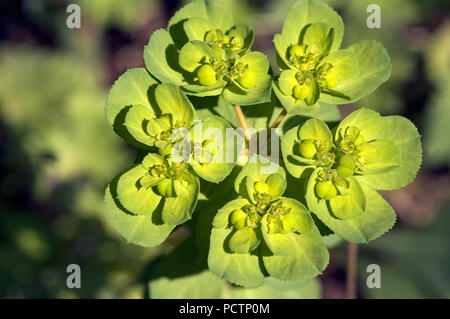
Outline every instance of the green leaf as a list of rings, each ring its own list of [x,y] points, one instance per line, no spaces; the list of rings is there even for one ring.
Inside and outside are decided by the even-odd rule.
[[[244,39],[244,45],[241,51],[241,52],[245,52],[250,49],[253,44],[254,39],[254,35],[253,30],[251,30],[248,26],[244,25],[237,25],[230,29],[228,33],[229,36],[234,36],[238,35]]]
[[[259,259],[257,255],[249,254],[237,254],[227,250],[226,240],[232,232],[232,229],[220,228],[213,228],[211,233],[210,244],[210,249],[208,257],[208,266],[211,272],[218,276],[238,285],[250,288],[260,286],[264,280],[264,276],[259,265]]]
[[[382,235],[392,228],[395,222],[396,218],[395,212],[389,204],[374,190],[369,186],[363,183],[359,183],[365,196],[365,210],[363,214],[355,218],[344,220],[339,219],[333,216],[329,209],[325,200],[318,200],[314,193],[314,188],[311,184],[315,184],[316,172],[311,175],[308,183],[306,197],[308,206],[317,216],[328,227],[334,232],[346,240],[355,243],[366,243]]]
[[[160,218],[157,213],[142,215],[134,215],[125,209],[118,203],[116,198],[117,194],[115,190],[115,182],[113,181],[107,188],[105,194],[105,199],[108,216],[110,221],[119,233],[126,238],[128,242],[141,246],[149,247],[153,247],[162,243],[172,231],[175,226],[161,223]]]
[[[318,101],[315,105],[309,106],[302,101],[297,101],[292,95],[288,96],[283,94],[280,90],[277,83],[274,83],[273,90],[281,104],[287,111],[288,115],[279,127],[283,127],[283,132],[288,130],[284,128],[285,124],[292,123],[296,123],[295,119],[300,118],[295,115],[299,115],[311,118],[316,118],[328,122],[336,122],[340,120],[341,116],[338,108],[336,105],[328,104]]]
[[[164,163],[164,161],[163,157],[158,154],[153,153],[149,153],[145,152],[145,153],[141,155],[144,157],[140,158],[137,158],[137,162],[141,162],[142,165],[145,169],[150,170],[153,166]]]
[[[320,234],[306,208],[298,202],[292,199],[282,198],[283,204],[287,204],[291,210],[289,214],[299,214],[306,218],[307,226],[301,229],[306,231],[299,234],[292,232],[285,234],[269,234],[267,226],[267,215],[264,216],[261,221],[263,236],[269,251],[263,252],[262,257],[265,268],[270,275],[280,280],[303,281],[311,279],[322,273],[329,261],[329,254],[327,249],[321,239]]]
[[[189,181],[173,181],[176,197],[164,197],[164,205],[162,211],[162,219],[164,223],[175,225],[178,225],[183,223],[190,219],[197,203],[200,186],[198,178],[190,175]]]
[[[275,34],[274,37],[273,41],[277,52],[277,64],[279,68],[281,71],[285,70],[289,70],[289,68],[293,67],[292,63],[289,61],[288,56],[288,51],[291,45],[297,44],[296,43],[296,42],[290,43],[286,36],[285,38],[280,34]],[[297,41],[298,42],[299,38]]]
[[[385,128],[381,138],[390,139],[399,152],[399,166],[385,173],[381,174],[357,176],[357,179],[372,186],[374,189],[387,190],[397,189],[405,186],[413,181],[421,165],[422,151],[420,136],[414,124],[404,117],[398,116],[388,116],[383,119],[382,127]]]
[[[248,287],[257,287],[263,283],[264,277],[259,265],[259,257],[255,254],[237,254],[232,252],[229,248],[229,239],[233,231],[232,229],[228,228],[229,222],[229,216],[234,209],[239,209],[250,203],[245,199],[236,199],[225,204],[217,213],[213,221],[213,228],[211,232],[210,243],[210,248],[208,256],[208,266],[211,272],[218,276],[238,285]]]
[[[312,94],[311,94],[305,98],[305,103],[309,106],[316,104],[319,99],[321,90],[319,83],[315,80],[314,79],[310,85]]]
[[[250,203],[247,199],[242,198],[238,198],[229,202],[221,208],[218,211],[214,218],[213,223],[213,227],[216,228],[225,228],[229,226],[229,215],[236,209],[240,209],[246,205]]]
[[[261,81],[261,84],[257,84],[257,86],[263,86],[264,78],[267,78],[268,74],[267,75],[270,65],[267,56],[260,52],[256,51],[252,51],[242,56],[238,61],[247,66],[247,70],[248,70],[255,74],[257,78]]]
[[[230,10],[226,5],[219,1],[195,1],[184,6],[177,11],[169,21],[168,28],[173,38],[179,43],[176,44],[184,45],[183,40],[187,42],[187,36],[183,32],[183,25],[188,19],[195,18],[202,18],[207,20],[210,24],[216,26],[214,27],[224,31],[229,30],[234,24],[233,18]]]
[[[364,213],[366,207],[366,201],[364,193],[360,185],[354,178],[351,177],[346,180],[350,183],[348,189],[344,189],[343,193],[329,200],[329,206],[332,213],[335,217],[346,220],[347,219],[352,219],[357,217]],[[307,185],[312,187],[313,187],[313,183]],[[339,190],[343,190],[340,187]]]
[[[187,43],[181,48],[179,55],[179,63],[182,68],[188,72],[194,73],[203,63],[208,62],[211,57],[216,57],[216,53],[205,43],[201,41],[195,40]]]
[[[181,85],[184,83],[180,68],[178,64],[178,53],[174,43],[168,31],[164,29],[157,29],[151,36],[148,44],[144,49],[144,59],[146,67],[150,73],[160,80],[161,82],[168,83],[172,83],[176,85]]]
[[[281,149],[285,166],[289,173],[293,176],[297,178],[301,178],[303,174],[307,173],[306,169],[315,167],[314,162],[316,162],[312,160],[308,162],[303,160],[300,156],[294,154],[294,145],[296,144],[299,137],[299,127],[297,126],[287,131],[281,138]]]
[[[162,84],[157,86],[155,90],[155,98],[158,105],[161,111],[161,113],[165,114],[170,113],[175,123],[177,122],[183,123],[183,127],[188,128],[192,126],[194,122],[197,118],[194,108],[192,104],[183,92],[180,91],[176,86],[167,84]]]
[[[328,264],[329,260],[329,254],[325,246],[321,241],[320,236],[313,236],[301,235],[292,233],[286,234],[267,234],[266,242],[270,242],[274,251],[272,255],[268,254],[267,256],[263,255],[263,260],[265,268],[270,275],[280,280],[299,281],[309,280],[321,274]],[[291,253],[290,255],[283,255],[277,253],[289,249]]]
[[[286,176],[285,176],[284,169],[283,172],[284,174],[276,173],[271,175],[266,179],[265,183],[268,185],[269,189],[268,193],[271,194],[273,199],[279,198],[284,192],[287,186]]]
[[[241,86],[236,82],[228,84],[223,93],[224,99],[230,103],[236,105],[248,105],[264,103],[270,101],[272,84],[272,77],[268,74],[269,68],[269,62],[267,56],[260,52],[255,51],[247,53],[237,61],[247,66],[247,70],[244,72],[251,72],[256,79],[256,86],[246,89]]]
[[[254,187],[255,181],[254,181],[252,176],[245,176],[240,184],[239,195],[243,196],[245,198],[249,199],[252,203],[256,202],[254,198],[255,192]]]
[[[317,104],[319,108],[315,108],[315,106],[309,107],[309,106],[297,108],[297,106],[293,111],[285,106],[287,105],[283,103],[288,113],[284,121],[280,125],[281,131],[284,132],[296,125],[305,117],[312,118],[316,118],[323,121],[328,122],[338,122],[341,118],[341,116],[338,108],[336,105],[326,104],[319,101]],[[274,86],[274,91],[276,91],[276,86]]]
[[[303,140],[306,139],[310,139],[322,141],[332,141],[332,135],[330,130],[328,126],[323,121],[316,119],[310,119],[305,122],[298,130],[298,137]]]
[[[316,231],[316,227],[310,214],[307,208],[302,204],[296,200],[290,198],[282,197],[280,200],[284,206],[290,209],[289,213],[281,218],[282,220],[289,215],[293,216],[292,220],[293,222],[293,228],[297,233],[304,234],[311,234]]]
[[[259,182],[266,182],[273,174],[277,174],[281,176],[281,178],[285,180],[286,174],[283,168],[277,164],[257,154],[251,156],[236,178],[234,184],[235,189],[238,194],[245,197],[246,186],[245,185],[246,181],[245,177],[251,177],[252,183]],[[280,188],[277,193],[281,192],[277,197],[283,193],[285,189],[285,185],[281,182]]]
[[[239,229],[232,233],[228,244],[230,249],[235,253],[241,254],[245,254],[249,253],[255,249],[259,245],[260,241],[254,229],[249,227],[244,227],[246,228]]]
[[[290,70],[286,70],[282,71],[280,75],[277,83],[278,85],[277,86],[283,95],[288,96],[292,96],[293,92],[293,89],[297,84],[298,86],[298,82],[296,78],[296,73],[297,75],[298,71],[289,69]]]
[[[144,68],[134,68],[127,71],[119,77],[111,88],[105,107],[106,116],[108,121],[113,126],[116,120],[116,119],[121,111],[128,106],[135,105],[141,105],[148,106],[151,111],[151,108],[147,93],[150,87],[158,82],[152,78]]]
[[[213,24],[210,23],[207,19],[198,17],[194,17],[185,21],[183,25],[186,34],[190,42],[191,41],[196,40],[205,42],[205,36],[208,31],[216,29]]]
[[[326,23],[314,23],[307,26],[304,30],[301,43],[303,44],[310,45],[318,44],[321,49],[321,55],[327,55],[328,51],[331,47],[334,40],[334,30]]]
[[[371,174],[356,177],[358,181],[361,181],[371,186],[375,189],[386,190],[398,189],[407,185],[414,179],[421,165],[422,149],[419,133],[413,123],[401,116],[392,116],[382,117],[376,112],[372,110],[361,108],[351,114],[342,121],[336,131],[336,139],[341,131],[347,127],[354,126],[361,130],[360,134],[365,141],[380,140],[387,140],[393,143],[398,153],[398,157],[399,161],[398,166],[382,174]]]
[[[361,67],[357,56],[355,56],[354,51],[350,49],[352,47],[337,51],[330,54],[323,58],[320,62],[321,66],[327,63],[329,63],[333,66],[329,72],[333,74],[336,78],[338,85],[342,81],[349,79],[358,74],[358,71],[362,71],[358,68]],[[324,89],[324,93],[326,93],[340,97],[341,96],[347,96],[344,94],[338,92],[342,92],[334,87],[334,88],[333,89],[327,88]],[[371,72],[371,69],[367,69],[367,71]],[[362,70],[363,73],[365,70]]]
[[[199,97],[203,97],[216,96],[222,93],[224,87],[226,86],[227,82],[223,80],[218,80],[215,85],[211,86],[205,86],[197,84],[193,82],[189,79],[186,80],[190,83],[194,83],[195,84],[189,84],[182,86],[183,91],[187,94],[190,95],[198,96]]]
[[[197,160],[195,153],[193,154],[190,164],[196,173],[202,178],[208,181],[216,183],[220,182],[229,175],[235,164],[235,159],[227,159],[227,146],[234,145],[234,139],[228,140],[226,130],[232,128],[230,124],[223,118],[216,116],[210,116],[201,121],[197,122],[191,130],[191,136],[193,136],[194,142],[204,144],[205,140],[211,143],[207,147],[214,149],[214,154],[209,163],[203,163]],[[197,136],[197,125],[199,128],[201,123],[201,136]],[[202,147],[203,155],[206,152],[205,147]]]
[[[362,174],[376,174],[388,172],[396,167],[398,167],[400,160],[399,152],[395,146],[391,141],[385,140],[376,140],[370,142],[359,145],[358,146],[359,155],[364,159],[364,165],[360,169]]]
[[[271,98],[272,80],[271,76],[267,75],[262,77],[260,82],[257,87],[243,91],[236,83],[230,84],[224,89],[223,94],[223,98],[228,102],[234,105],[255,105],[263,103],[269,102]]]
[[[151,112],[152,111],[148,95],[150,89],[158,83],[144,68],[135,68],[127,71],[118,78],[111,89],[108,96],[105,107],[105,112],[107,120],[113,127],[116,133],[130,143],[137,147],[144,148],[147,146],[134,139],[130,134],[124,125],[126,113],[127,113],[131,105],[140,105],[147,106]]]
[[[153,143],[146,129],[146,123],[151,120],[155,117],[154,111],[147,106],[141,105],[135,105],[130,108],[126,114],[124,124],[131,136],[139,142],[143,144],[153,146]]]
[[[331,53],[338,50],[342,41],[344,30],[344,25],[340,16],[329,6],[323,3],[311,0],[310,0],[296,2],[290,10],[288,15],[284,23],[281,34],[276,34],[274,38],[274,43],[277,51],[280,57],[286,65],[291,65],[287,58],[289,47],[294,44],[299,44],[301,37],[301,32],[309,25],[315,23],[324,23],[334,29],[334,40],[330,50]]]
[[[321,94],[320,100],[326,103],[335,104],[345,104],[357,101],[373,92],[379,86],[389,78],[391,71],[391,65],[389,56],[381,44],[373,40],[365,40],[352,45],[345,49],[329,55],[322,60],[323,63],[331,63],[337,72],[338,84],[332,89],[351,98],[351,100],[342,97],[334,96],[327,94]]]
[[[195,225],[195,229],[194,234],[199,251],[203,256],[207,256],[209,249],[211,231],[213,226],[213,221],[219,210],[224,204],[233,200],[237,197],[233,190],[234,186],[233,182],[239,170],[239,167],[235,167],[230,175],[223,181],[219,184],[217,184],[201,180],[201,192],[196,210],[193,216],[193,222]],[[228,211],[222,222],[224,223],[224,227],[227,227],[229,222]],[[245,204],[249,202],[244,200]]]
[[[157,208],[161,210],[161,221],[167,224],[178,225],[190,219],[196,205],[199,191],[199,183],[198,178],[193,176],[188,173],[183,181],[177,180],[173,180],[174,196],[161,196],[154,192],[153,188],[143,185],[150,185],[154,186],[162,182],[164,178],[148,180],[148,173],[150,168],[163,162],[163,158],[159,155],[150,153],[143,159],[143,163],[136,165],[118,177],[117,186],[117,201],[127,210],[136,215],[148,215],[155,211]]]
[[[318,118],[322,120],[330,120],[335,121],[340,120],[340,114],[337,106],[320,102],[320,98],[314,105],[308,105],[304,100],[296,99],[293,95],[293,89],[298,83],[296,76],[298,71],[289,69],[282,71],[278,80],[273,84],[273,90],[282,105],[291,116],[296,114],[311,117]],[[316,94],[320,92],[315,87],[316,98],[320,97],[320,96]]]
[[[141,215],[147,215],[152,213],[156,209],[162,197],[155,193],[152,188],[148,188],[141,185],[140,182],[141,178],[145,176],[149,171],[141,165],[137,164],[119,176],[117,187],[117,199],[124,208],[134,214]]]
[[[163,119],[161,118],[157,118],[148,120],[144,119],[142,120],[141,124],[148,135],[153,137],[158,135],[158,134],[168,130],[171,128],[170,120],[171,122],[171,116],[168,116]],[[155,140],[151,139],[153,140],[155,145],[159,148],[164,148],[170,144],[170,141],[162,140]]]
[[[139,180],[139,182],[141,186],[146,188],[153,187],[160,183],[162,179],[160,177],[154,176],[153,176],[149,174],[143,177]]]
[[[353,112],[343,119],[336,129],[335,138],[337,142],[340,138],[340,136],[343,136],[345,131],[347,127],[355,127],[360,129],[360,134],[364,141],[367,142],[379,139],[382,131],[386,131],[386,129],[382,124],[382,116],[377,112],[373,110],[365,108],[361,108]]]

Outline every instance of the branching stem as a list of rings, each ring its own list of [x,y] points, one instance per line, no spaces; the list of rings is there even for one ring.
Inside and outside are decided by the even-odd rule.
[[[272,129],[274,129],[278,127],[283,120],[287,114],[287,113],[286,109],[283,109],[281,113],[279,115],[274,121],[270,127],[268,131],[267,138],[267,140],[269,140],[271,136]]]
[[[234,105],[234,109],[239,120],[241,126],[244,132],[245,137],[246,141],[249,141],[251,137],[251,135],[248,129],[248,125],[245,117],[240,106],[238,105]]]
[[[274,121],[270,127],[271,128],[277,128],[279,125],[283,120],[287,114],[286,108],[285,110],[284,108],[281,113],[279,115]]]

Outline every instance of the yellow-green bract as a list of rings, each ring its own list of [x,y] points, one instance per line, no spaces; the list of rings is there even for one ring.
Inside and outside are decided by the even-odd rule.
[[[269,63],[267,57],[260,52],[252,52],[250,49],[253,42],[253,31],[246,26],[242,25],[235,25],[230,10],[220,1],[196,1],[185,6],[178,10],[170,20],[167,29],[160,29],[153,33],[144,51],[144,58],[146,66],[150,73],[163,83],[171,83],[181,87],[185,93],[201,97],[222,95],[224,99],[230,103],[240,105],[247,105],[268,102],[271,96],[272,78],[269,74]]]
[[[127,170],[116,177],[110,184],[106,192],[105,199],[109,208],[108,212],[114,226],[131,242],[144,246],[154,246],[160,244],[168,235],[174,227],[190,219],[195,208],[200,189],[199,176],[211,182],[217,183],[225,178],[232,170],[234,163],[226,163],[224,159],[213,156],[206,162],[195,162],[192,156],[188,156],[186,161],[179,163],[172,160],[172,151],[179,142],[187,143],[188,149],[204,151],[205,141],[212,145],[226,145],[226,141],[206,141],[203,132],[197,138],[200,145],[194,145],[192,132],[197,116],[193,105],[179,88],[170,84],[160,84],[143,69],[130,69],[118,79],[111,90],[105,108],[107,118],[116,132],[128,142],[141,149],[142,159]],[[226,137],[225,129],[231,127],[225,119],[215,116],[211,116],[203,120],[203,130],[213,127],[222,131],[222,136]]]
[[[390,229],[395,221],[395,213],[388,203],[375,191],[402,188],[413,180],[420,166],[422,152],[419,134],[415,126],[408,119],[398,116],[381,117],[377,112],[362,108],[347,116],[333,131],[321,120],[310,119],[291,129],[282,138],[281,144],[284,161],[288,172],[295,177],[307,180],[306,193],[300,195],[306,197],[308,207],[334,232],[348,241],[362,243],[375,239]],[[312,140],[317,150],[313,157],[307,157],[299,151],[297,145]]]
[[[278,166],[275,172],[264,174],[262,168],[266,165],[276,165],[256,155],[244,167],[235,180],[235,188],[240,197],[228,203],[218,211],[213,221],[208,259],[209,269],[217,275],[236,284],[248,287],[255,287],[261,285],[266,273],[270,276],[280,280],[303,281],[313,278],[321,273],[328,263],[329,255],[327,250],[321,239],[320,234],[307,208],[296,200],[282,196],[286,187],[286,178],[284,169]]]
[[[284,23],[281,34],[275,34],[274,41],[278,56],[278,65],[281,71],[280,77],[274,86],[274,90],[283,106],[291,113],[301,114],[313,107],[319,107],[318,103],[337,104],[347,104],[358,100],[369,94],[390,77],[391,66],[389,56],[383,47],[377,41],[367,40],[356,43],[345,49],[339,50],[343,38],[344,26],[341,17],[330,7],[323,3],[311,0],[298,1],[290,11]]]

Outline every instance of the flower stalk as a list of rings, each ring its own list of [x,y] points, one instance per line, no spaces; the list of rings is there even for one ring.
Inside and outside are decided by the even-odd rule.
[[[349,243],[347,250],[347,265],[346,276],[347,274],[346,281],[346,299],[356,299],[357,291],[357,280],[356,276],[357,256],[357,244],[353,243]]]
[[[239,120],[240,125],[242,128],[244,132],[245,138],[247,142],[250,141],[251,137],[251,135],[248,129],[248,125],[244,114],[240,106],[238,105],[234,105],[234,109]]]

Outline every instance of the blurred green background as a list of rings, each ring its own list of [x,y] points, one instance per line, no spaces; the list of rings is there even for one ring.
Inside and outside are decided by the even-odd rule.
[[[194,241],[186,239],[189,231],[180,227],[161,247],[147,249],[130,245],[109,225],[103,203],[104,188],[111,179],[133,161],[136,151],[114,134],[104,118],[103,109],[107,92],[116,78],[128,68],[143,66],[142,51],[154,29],[166,26],[168,19],[185,1],[119,0],[20,0],[12,1],[0,0],[0,298],[89,298],[198,297],[339,298],[345,295],[346,245],[333,238],[326,239],[332,248],[330,265],[322,276],[310,283],[286,285],[269,281],[262,288],[245,290],[227,285],[215,290],[203,285],[190,289],[192,276],[205,283],[221,280],[206,271],[189,251]],[[424,142],[424,162],[416,181],[404,189],[382,194],[398,212],[398,222],[391,232],[367,245],[360,245],[358,267],[358,296],[362,298],[450,298],[450,204],[448,200],[450,193],[450,5],[449,1],[327,0],[343,17],[346,29],[344,45],[366,38],[376,39],[387,48],[393,63],[391,79],[358,104],[341,108],[343,116],[360,105],[373,108],[384,114],[401,114],[411,119],[418,127]],[[279,32],[293,0],[228,0],[237,22],[247,24],[254,28],[256,36],[254,48],[268,54],[276,71],[272,34]],[[82,289],[66,288],[66,267],[73,263],[81,266]],[[81,29],[66,28],[66,6],[76,2],[81,8]],[[365,284],[368,264],[380,264],[382,277],[380,289],[368,289]],[[381,29],[370,29],[366,27],[367,5],[377,3],[381,9]],[[184,261],[189,269],[188,274],[167,273],[171,260]],[[170,253],[169,259],[159,258]]]

